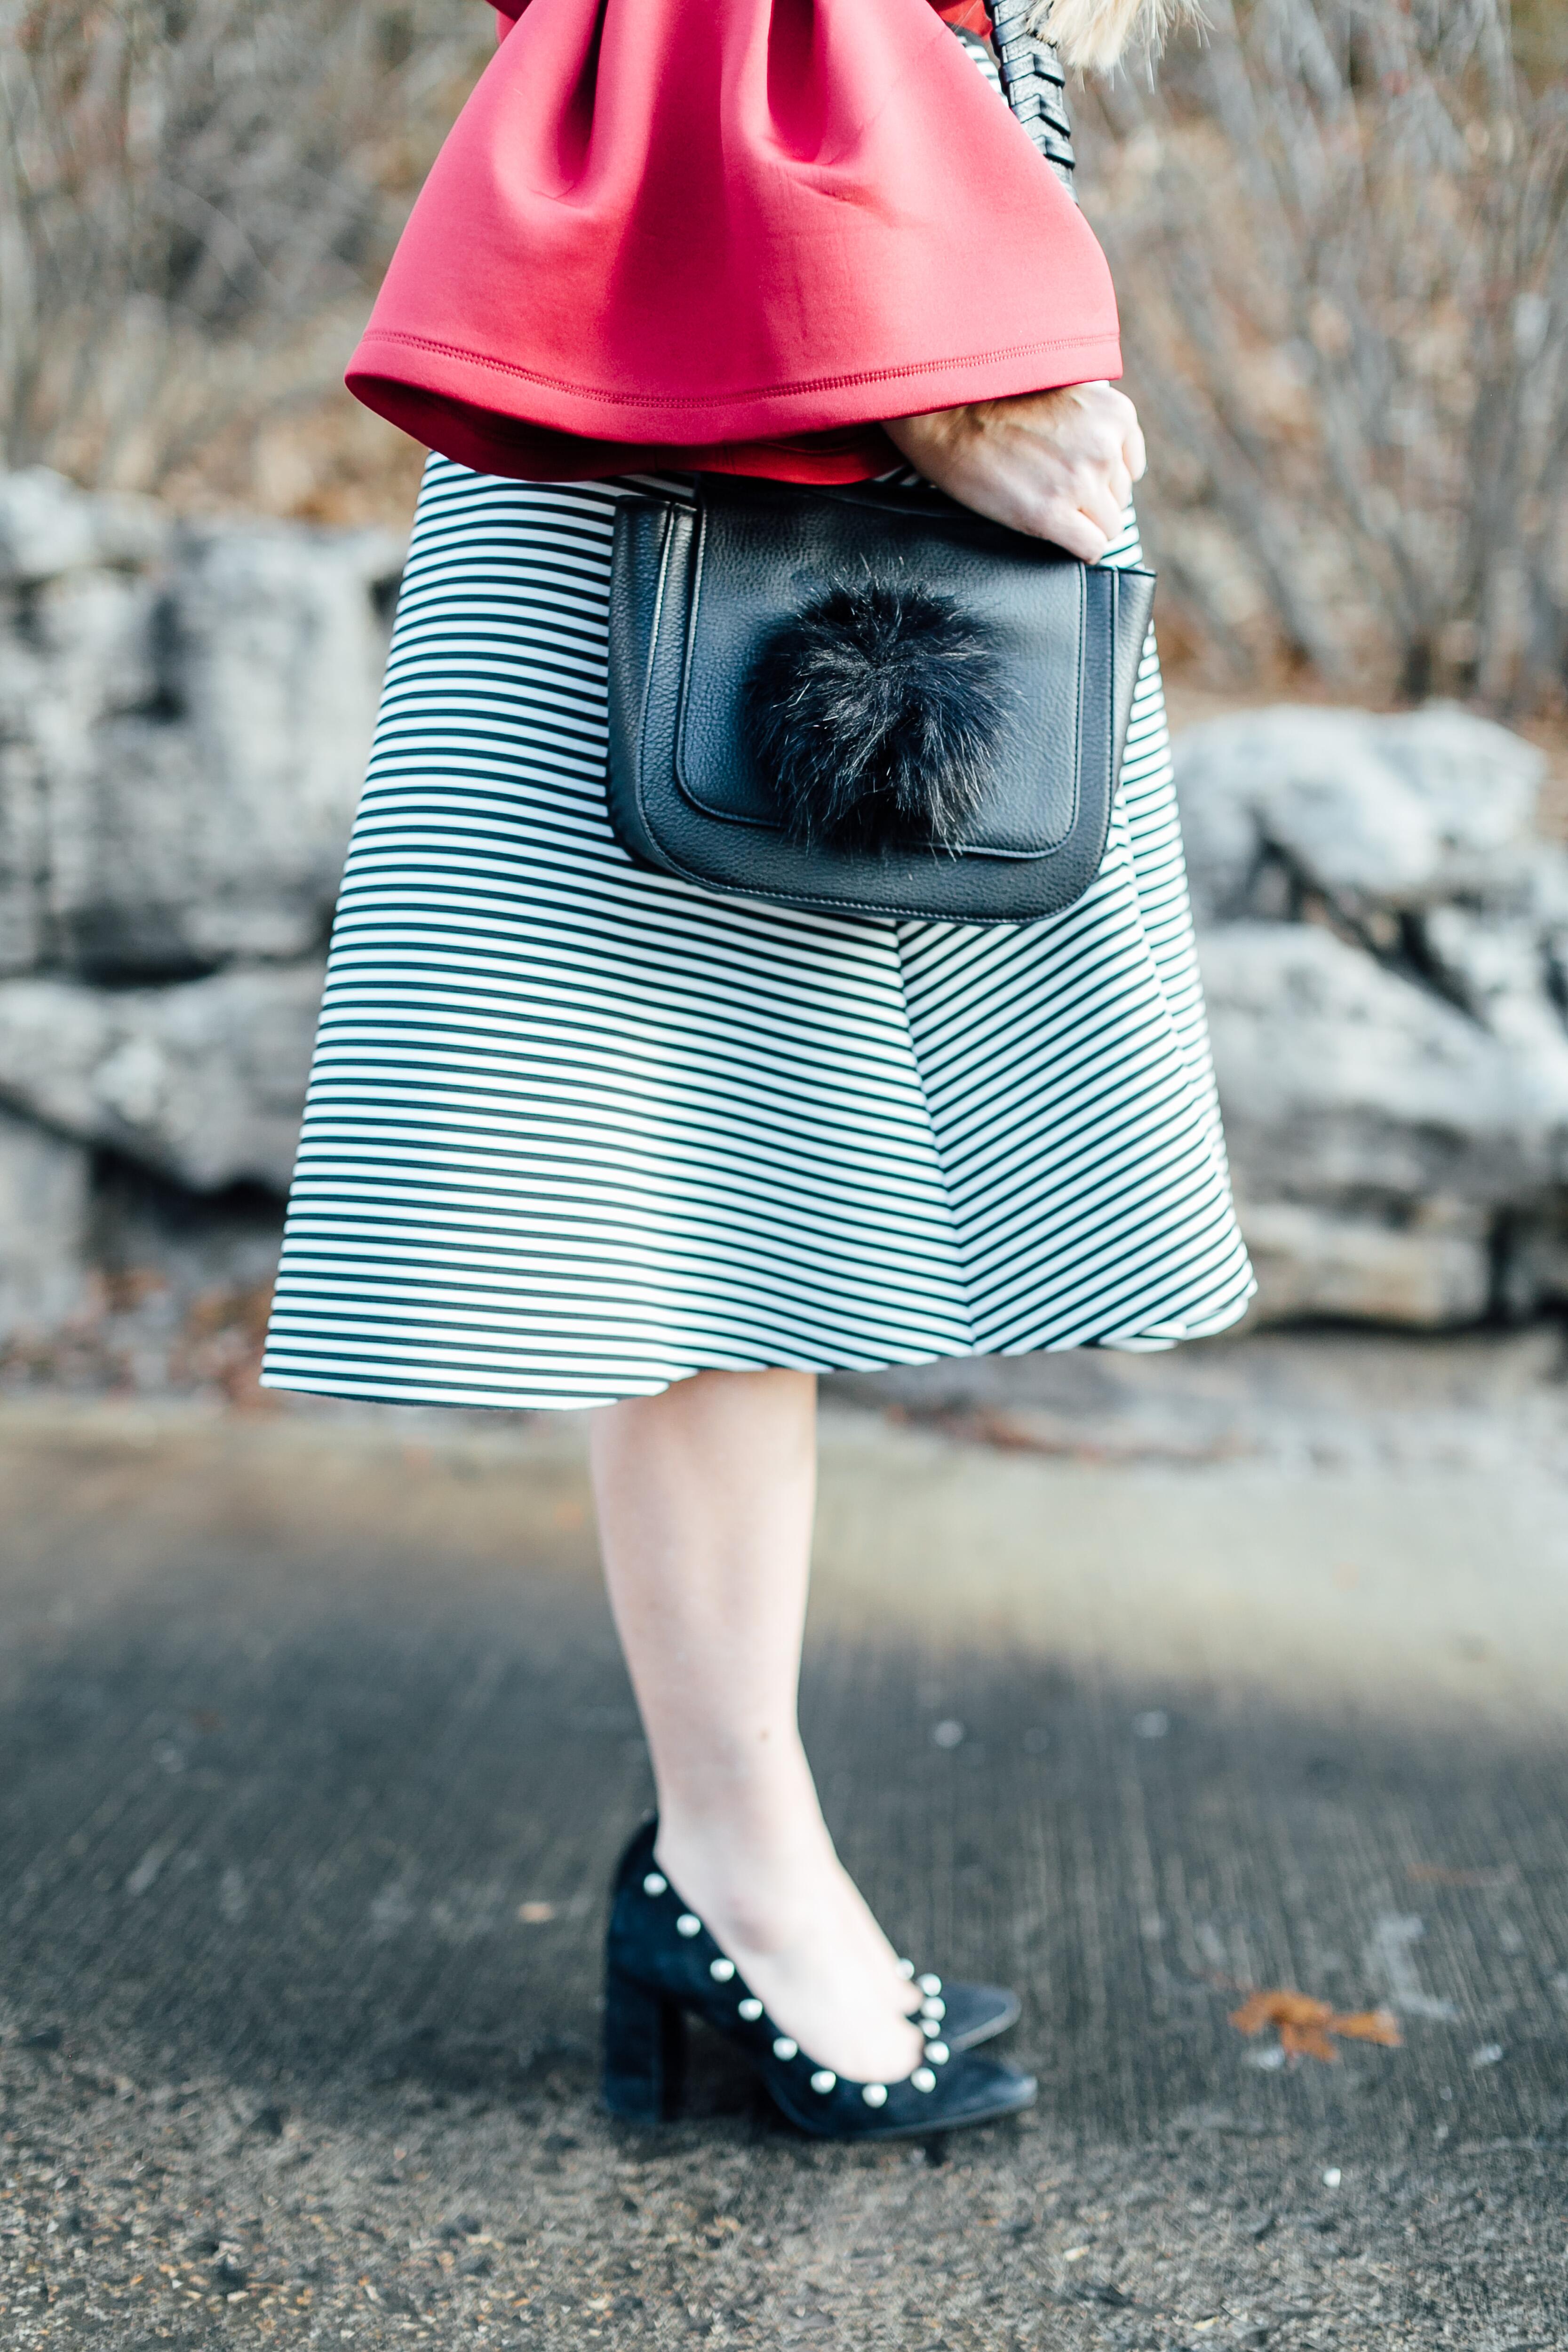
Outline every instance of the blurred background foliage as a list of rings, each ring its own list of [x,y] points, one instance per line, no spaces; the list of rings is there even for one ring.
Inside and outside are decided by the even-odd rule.
[[[1207,661],[1238,678],[1282,665],[1373,698],[1455,692],[1516,717],[1561,700],[1568,641],[1568,15],[1560,1],[1440,0],[1209,0],[1209,37],[1173,48],[1156,79],[1133,72],[1100,89],[1087,114],[1089,205],[1110,251],[1121,296],[1129,377],[1157,454],[1149,529],[1170,589],[1163,606]]]
[[[1085,199],[1118,274],[1131,389],[1152,430],[1143,518],[1162,573],[1166,647],[1189,675],[1229,690],[1290,686],[1383,700],[1447,690],[1518,718],[1561,708],[1568,656],[1568,17],[1562,1],[1209,0],[1209,31],[1079,95]],[[465,0],[0,0],[0,455],[12,466],[44,460],[86,483],[154,489],[184,505],[239,504],[323,520],[403,520],[419,455],[339,392],[340,370],[415,190],[493,41],[489,9]]]
[[[420,457],[341,394],[341,370],[415,192],[494,42],[493,16],[478,0],[0,0],[0,455],[10,467],[45,461],[89,486],[154,489],[187,503],[237,499],[272,510],[340,520],[399,511],[416,476]]]

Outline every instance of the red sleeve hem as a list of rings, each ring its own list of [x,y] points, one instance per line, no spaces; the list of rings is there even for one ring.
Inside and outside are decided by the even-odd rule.
[[[692,442],[629,441],[559,431],[418,390],[405,383],[355,377],[356,397],[418,442],[478,473],[539,482],[601,479],[632,473],[698,470],[759,477],[803,484],[842,485],[873,478],[900,463],[897,450],[877,425],[773,440]]]
[[[715,398],[695,394],[678,399],[547,382],[519,364],[374,328],[367,331],[347,375],[348,388],[363,404],[424,444],[479,471],[526,479],[588,478],[664,467],[763,475],[784,480],[841,483],[870,478],[896,461],[881,419],[1121,375],[1121,355],[1115,336],[1064,337],[1054,343],[912,365]]]

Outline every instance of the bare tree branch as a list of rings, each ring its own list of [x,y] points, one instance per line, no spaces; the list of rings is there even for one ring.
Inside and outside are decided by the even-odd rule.
[[[1341,678],[1382,692],[1449,688],[1509,709],[1562,693],[1568,643],[1568,93],[1560,72],[1523,70],[1506,0],[1215,0],[1207,44],[1168,55],[1158,87],[1112,83],[1086,128],[1086,195],[1119,277],[1131,386],[1152,423],[1152,537],[1173,547],[1199,512],[1223,527],[1202,541],[1259,590],[1273,623],[1223,650],[1232,669],[1279,646]],[[1212,591],[1208,613],[1237,602]]]
[[[494,38],[489,12],[473,0],[0,0],[0,462],[50,461],[88,479],[155,487],[216,436],[326,389],[375,284],[413,191]],[[342,322],[336,341],[321,331],[329,318]]]

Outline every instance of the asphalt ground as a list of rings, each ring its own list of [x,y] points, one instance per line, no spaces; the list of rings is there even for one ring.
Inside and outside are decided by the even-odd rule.
[[[1040,2075],[1040,2105],[1022,2124],[882,2152],[823,2148],[775,2124],[721,2046],[704,2045],[691,2118],[652,2135],[613,2124],[596,2110],[597,1948],[611,1860],[649,1798],[647,1760],[598,1585],[579,1425],[15,1402],[0,1411],[0,2339],[8,2347],[324,2343],[891,2347],[1553,2347],[1568,2344],[1568,1768],[1562,1737],[1568,1643],[1568,1491],[1550,1445],[1354,1445],[1385,1402],[1378,1379],[1341,1455],[1201,1444],[1119,1449],[1019,1424],[973,1442],[984,1397],[900,1393],[913,1426],[840,1407],[828,1414],[805,1724],[836,1834],[900,1945],[941,1971],[1016,1982],[1026,2007],[1010,2047]],[[1397,2021],[1398,2047],[1331,2032],[1315,2057],[1230,2021],[1249,1994],[1282,1990]],[[1267,1353],[1215,1380],[1267,1388]],[[1442,1433],[1445,1389],[1410,1423]]]

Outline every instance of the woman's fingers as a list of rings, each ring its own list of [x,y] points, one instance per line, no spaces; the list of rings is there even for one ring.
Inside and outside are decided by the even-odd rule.
[[[1051,501],[1041,510],[1037,534],[1086,562],[1095,563],[1104,555],[1110,537],[1083,509],[1071,507],[1062,501]]]
[[[1101,477],[1082,487],[1077,501],[1081,511],[1100,529],[1106,543],[1120,535],[1127,500],[1125,496],[1118,496],[1112,485]]]
[[[1016,510],[1005,516],[1015,527],[1052,541],[1086,562],[1097,562],[1121,531],[1131,485],[1126,467],[1118,461],[1113,469],[1089,464],[1045,467],[1046,480],[1037,480],[1034,497],[1019,501]]]
[[[1130,488],[1125,468],[1118,465],[1113,478],[1101,466],[1083,462],[1070,467],[1048,467],[1022,527],[1054,541],[1087,562],[1098,561],[1121,532]]]
[[[1014,529],[1051,540],[1086,562],[1097,562],[1120,534],[1134,481],[1144,468],[1144,446],[1133,404],[1109,383],[1100,383],[889,422],[887,429],[897,445],[927,478],[973,509]]]
[[[1146,446],[1133,402],[1111,385],[1102,383],[1079,388],[1079,400],[1082,428],[1090,437],[1085,452],[1106,466],[1119,490],[1121,475],[1125,472],[1128,488],[1142,478],[1146,468]]]

